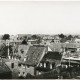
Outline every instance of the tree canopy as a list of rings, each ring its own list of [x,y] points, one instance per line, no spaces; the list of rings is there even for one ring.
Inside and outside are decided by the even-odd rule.
[[[10,35],[8,34],[4,34],[2,39],[5,40],[9,39],[8,40],[10,39]]]
[[[59,36],[60,38],[64,38],[66,36],[64,34],[60,34]]]
[[[71,40],[73,37],[74,36],[70,35],[67,37],[67,40]]]

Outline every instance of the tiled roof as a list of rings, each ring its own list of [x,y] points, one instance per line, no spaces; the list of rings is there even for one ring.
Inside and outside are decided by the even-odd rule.
[[[53,52],[60,52],[61,50],[61,43],[52,43],[54,44],[50,44],[49,47]]]
[[[21,57],[22,60],[24,57],[25,57],[30,46],[28,45],[19,45],[18,47],[18,51],[17,55],[18,53]],[[23,54],[22,52],[23,50]]]
[[[42,62],[46,61],[51,62],[55,62],[57,60],[61,60],[62,56],[63,55],[59,54],[59,52],[49,52],[43,57]]]
[[[25,63],[25,64],[30,65],[37,65],[39,62],[42,56],[44,51],[46,48],[45,46],[30,46],[28,52],[27,53],[27,57]]]

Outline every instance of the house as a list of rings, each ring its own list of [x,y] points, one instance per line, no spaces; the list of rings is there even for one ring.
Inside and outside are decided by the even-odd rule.
[[[28,45],[22,45],[24,44],[18,46],[18,51],[19,52],[15,53],[21,56],[21,60],[23,60],[27,53],[30,46]]]
[[[76,38],[72,41],[75,43],[80,43],[80,39],[78,38]]]
[[[8,66],[12,73],[12,79],[17,79],[18,77],[18,71],[19,73],[18,64],[19,60],[18,59],[14,59],[12,58],[10,59],[5,59],[3,60],[7,66]]]
[[[28,44],[37,44],[37,39],[33,40],[28,40]]]
[[[12,79],[12,71],[10,69],[1,58],[0,61],[0,79]]]
[[[35,46],[30,46],[26,55],[25,54],[25,58],[21,61],[19,63],[19,69],[20,73],[19,71],[19,76],[24,76],[25,77],[28,73],[32,75],[36,75],[36,70],[35,69],[38,65],[39,67],[40,62],[44,56],[47,52],[47,47],[42,45],[33,45]]]
[[[80,56],[75,54],[76,55],[72,55],[68,56],[68,55],[64,57],[62,57],[61,63],[62,67],[68,68],[69,67],[74,67],[75,66],[80,67]]]
[[[50,51],[46,54],[45,54],[38,67],[37,68],[37,75],[42,74],[46,72],[52,71],[53,69],[57,69],[55,68],[61,65],[61,61],[62,55],[58,52],[54,52]]]
[[[60,43],[60,39],[55,38],[51,40],[53,41],[51,42],[56,43]]]
[[[76,43],[70,43],[66,44],[66,48],[65,46],[66,50],[68,50],[72,52],[80,52],[80,44]]]

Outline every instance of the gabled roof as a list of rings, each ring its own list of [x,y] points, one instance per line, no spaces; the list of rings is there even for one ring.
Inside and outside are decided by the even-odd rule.
[[[50,44],[49,47],[53,52],[60,52],[61,50],[61,43],[52,43],[54,44]]]
[[[45,54],[43,53],[46,48],[45,46],[30,46],[28,51],[26,55],[27,57],[25,63],[25,64],[30,65],[37,65],[39,63],[42,56],[43,55]]]
[[[61,61],[62,55],[58,52],[49,52],[46,54],[45,55],[42,60],[42,62],[46,61],[51,62],[55,62],[57,60]]]

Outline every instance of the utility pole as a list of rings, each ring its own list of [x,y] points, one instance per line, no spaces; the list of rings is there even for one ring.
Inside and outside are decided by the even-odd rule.
[[[10,59],[9,47],[9,41],[7,47],[8,45],[8,58]]]
[[[70,51],[69,53],[69,69],[70,67]]]

